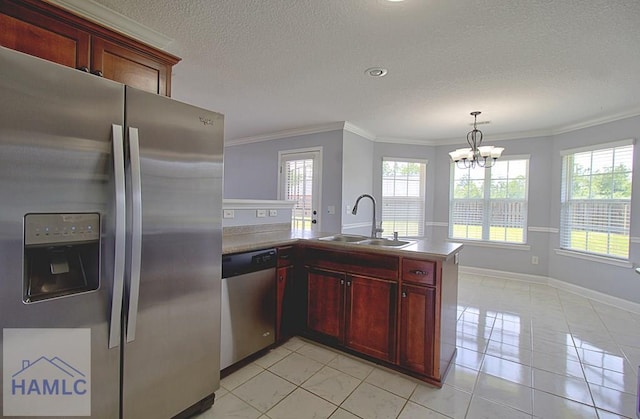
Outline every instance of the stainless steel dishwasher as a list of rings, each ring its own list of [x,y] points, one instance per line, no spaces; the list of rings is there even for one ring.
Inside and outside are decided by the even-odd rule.
[[[276,265],[277,259],[275,248],[228,255],[222,257],[221,343],[221,370],[253,354],[275,342]]]

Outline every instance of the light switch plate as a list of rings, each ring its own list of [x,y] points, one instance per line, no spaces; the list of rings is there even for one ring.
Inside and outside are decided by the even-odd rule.
[[[270,210],[269,211],[269,216],[271,217],[275,217],[279,214],[277,214],[277,210],[276,209],[272,209]]]
[[[227,219],[231,219],[235,217],[235,213],[234,210],[229,209],[225,209],[224,211],[223,209],[223,218]]]
[[[266,210],[262,209],[260,209],[256,211],[256,217],[261,218],[266,217]]]

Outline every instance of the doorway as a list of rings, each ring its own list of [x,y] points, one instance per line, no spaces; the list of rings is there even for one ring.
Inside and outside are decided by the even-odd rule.
[[[292,230],[310,231],[315,232],[320,231],[320,202],[322,154],[322,148],[314,148],[310,149],[303,149],[283,151],[279,152],[279,199],[296,201],[292,212]]]

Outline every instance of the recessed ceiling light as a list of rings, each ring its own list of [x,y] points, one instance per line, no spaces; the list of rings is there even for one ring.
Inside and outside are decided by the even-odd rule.
[[[403,0],[386,0],[389,2],[401,2],[405,0]]]
[[[388,70],[384,68],[378,67],[373,67],[366,70],[365,69],[365,74],[367,74],[372,77],[381,77],[385,76],[388,72]]]

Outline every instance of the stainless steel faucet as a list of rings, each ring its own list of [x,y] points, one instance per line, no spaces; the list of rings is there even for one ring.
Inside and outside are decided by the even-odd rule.
[[[354,205],[352,212],[353,216],[357,214],[358,206],[359,203],[362,198],[366,197],[371,199],[373,206],[372,222],[371,233],[371,238],[376,238],[378,232],[383,232],[383,228],[378,228],[376,222],[376,202],[374,197],[368,194],[361,194],[357,199]]]

